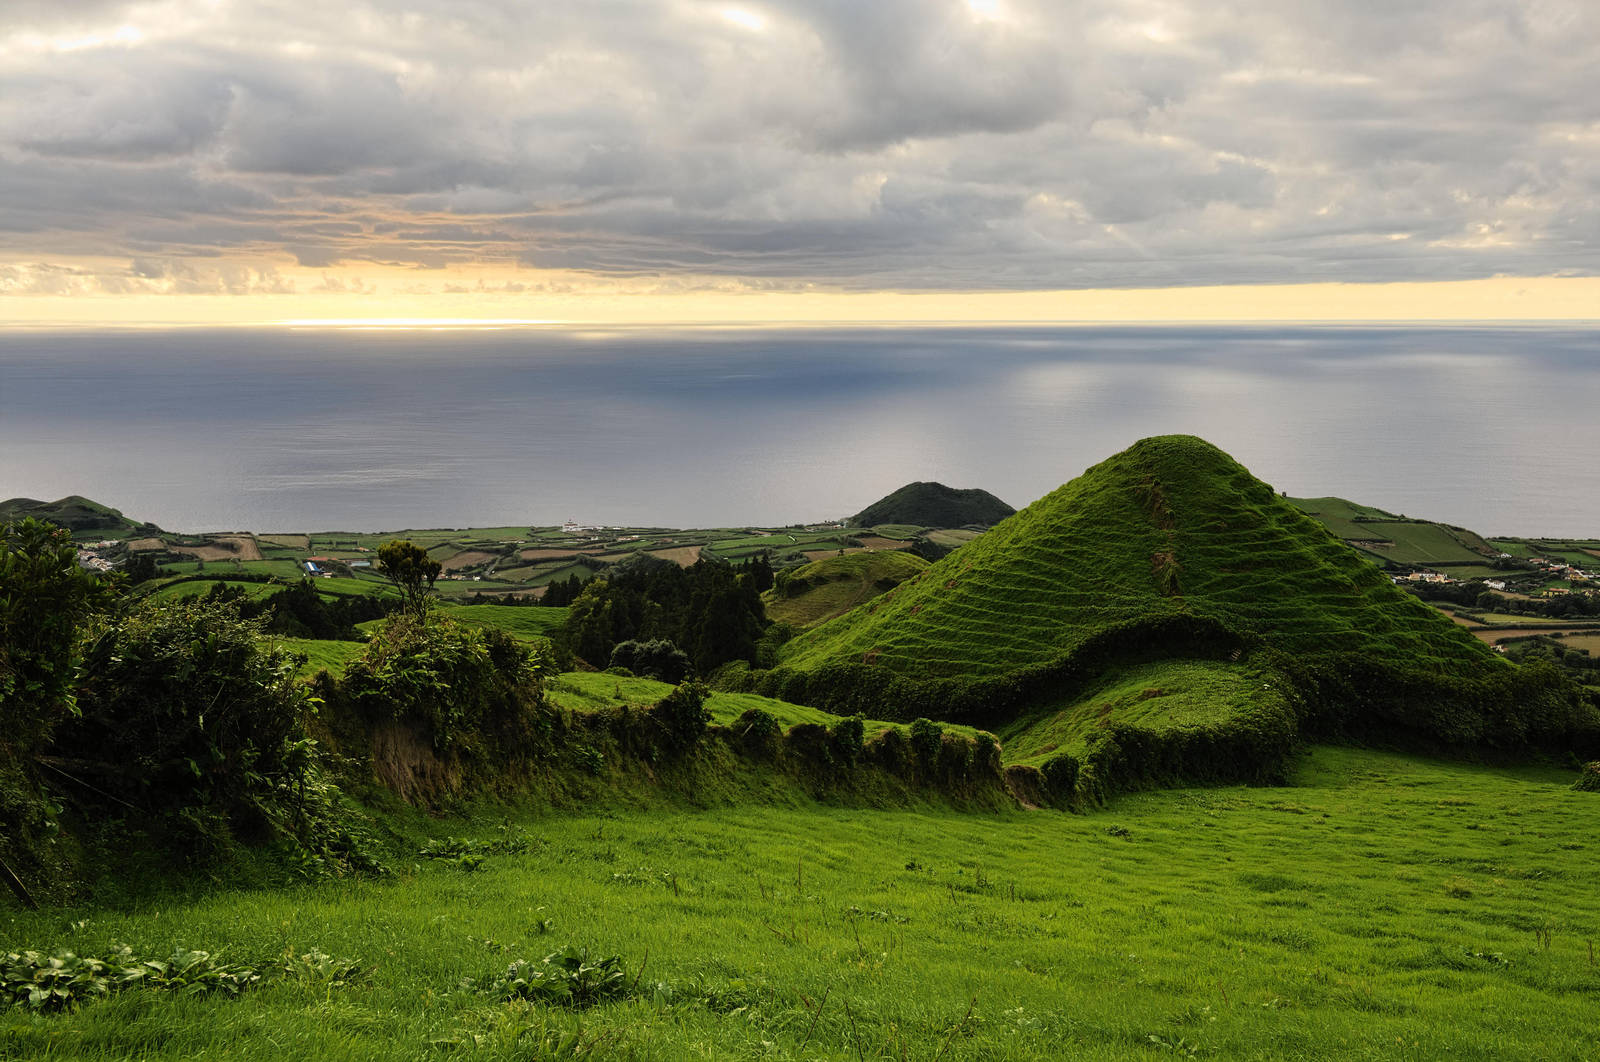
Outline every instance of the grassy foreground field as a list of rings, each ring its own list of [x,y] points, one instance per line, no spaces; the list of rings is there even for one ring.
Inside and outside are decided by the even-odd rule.
[[[471,819],[400,818],[415,847],[426,837],[525,838],[525,851],[488,855],[473,873],[450,861],[400,858],[393,879],[143,899],[122,909],[62,909],[0,915],[0,950],[42,946],[103,955],[117,941],[159,955],[181,945],[264,966],[314,949],[360,960],[364,972],[347,985],[313,977],[274,979],[234,1000],[134,990],[63,1016],[0,1011],[0,1058],[448,1059],[609,1058],[933,1059],[1372,1058],[1590,1059],[1600,1056],[1600,970],[1588,944],[1600,937],[1600,890],[1594,889],[1595,795],[1568,790],[1569,772],[1450,765],[1373,752],[1319,747],[1297,765],[1294,788],[1180,790],[1123,797],[1109,811],[1077,816],[1048,811],[985,816],[934,810],[850,810],[809,805],[540,816],[488,807]],[[570,943],[622,958],[633,997],[583,1011],[495,1001],[470,983]]]

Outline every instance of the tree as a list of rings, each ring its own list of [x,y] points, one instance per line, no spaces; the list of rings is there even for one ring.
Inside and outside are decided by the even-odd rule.
[[[428,556],[426,551],[408,540],[392,540],[382,545],[378,552],[378,571],[392,582],[401,591],[408,611],[419,616],[425,613],[427,605],[427,594],[432,588],[442,569],[442,565]]]
[[[96,609],[109,601],[108,585],[78,567],[76,550],[67,531],[29,518],[14,525],[0,526],[0,824],[0,872],[22,902],[32,907],[34,901],[9,863],[36,868],[50,861],[44,850],[56,827],[54,806],[42,796],[34,770],[35,759],[56,727],[76,710],[75,687],[78,679],[82,630]]]
[[[107,600],[107,587],[77,565],[75,548],[67,531],[29,518],[0,528],[0,727],[0,741],[31,755],[33,745],[47,735],[52,726],[73,709],[80,634],[87,617]]]

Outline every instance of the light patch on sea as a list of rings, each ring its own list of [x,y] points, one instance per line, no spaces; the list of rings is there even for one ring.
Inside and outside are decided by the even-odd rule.
[[[557,328],[400,332],[304,329],[0,334],[0,497],[82,494],[174,529],[324,530],[579,522],[666,526],[772,525],[844,517],[912,479],[982,487],[1021,507],[1145,435],[1195,433],[1224,448],[1273,486],[1297,496],[1332,495],[1492,533],[1600,537],[1600,330],[1583,327],[1272,327],[1023,327],[731,329]]]

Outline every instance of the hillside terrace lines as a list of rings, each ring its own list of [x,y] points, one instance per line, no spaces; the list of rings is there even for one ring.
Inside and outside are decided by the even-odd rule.
[[[912,678],[940,674],[969,678],[996,675],[1068,656],[1095,630],[1190,611],[1238,630],[1257,631],[1274,644],[1300,654],[1356,653],[1380,660],[1417,651],[1430,671],[1450,661],[1488,658],[1472,638],[1432,616],[1310,517],[1292,507],[1220,452],[1191,440],[1152,440],[1101,464],[1018,514],[929,571],[927,577],[792,642],[779,667],[811,668],[831,657],[856,659],[872,650],[876,664]],[[1175,566],[1181,597],[1163,595],[1158,579]]]

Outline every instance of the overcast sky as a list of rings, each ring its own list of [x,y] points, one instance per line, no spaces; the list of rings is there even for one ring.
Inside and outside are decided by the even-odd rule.
[[[442,294],[469,284],[535,289],[591,283],[665,292],[709,287],[956,291],[1557,276],[1600,274],[1600,5],[1591,0],[841,0],[417,0],[413,2],[4,0],[0,19],[0,293],[360,292],[373,276],[411,270],[410,292]]]

